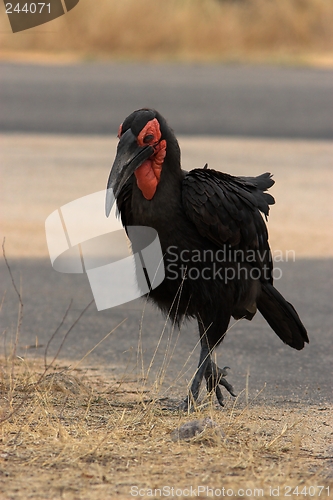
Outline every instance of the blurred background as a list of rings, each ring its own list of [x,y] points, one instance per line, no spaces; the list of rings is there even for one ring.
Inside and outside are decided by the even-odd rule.
[[[62,53],[67,57],[87,60],[102,58],[122,60],[181,61],[263,61],[327,64],[332,62],[333,36],[332,26],[333,18],[333,0],[154,0],[124,0],[120,2],[116,0],[80,0],[79,4],[67,14],[43,26],[12,36],[8,20],[1,4],[0,38],[1,50],[11,52],[38,52],[52,56]]]

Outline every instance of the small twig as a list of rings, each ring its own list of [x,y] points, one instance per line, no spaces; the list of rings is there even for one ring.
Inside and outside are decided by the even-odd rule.
[[[247,406],[249,402],[249,384],[250,370],[248,366],[246,377],[245,395],[245,400]]]
[[[231,428],[235,423],[247,410],[255,401],[261,394],[265,389],[267,384],[266,385],[266,381],[261,389],[255,396],[252,400],[248,402],[244,408],[236,418],[233,424],[231,424],[231,420],[233,416],[236,405],[240,396],[244,391],[244,389],[239,393],[234,402],[229,419],[229,428]]]
[[[7,349],[7,327],[2,333],[3,337],[4,351],[5,365],[7,369],[8,364]]]
[[[69,334],[73,329],[94,301],[95,300],[91,300],[91,301],[83,310],[67,331],[56,353],[51,362],[47,367],[44,372],[44,374],[45,374],[47,370],[51,367],[57,358]]]
[[[279,435],[277,436],[271,441],[267,444],[266,444],[265,448],[269,448],[287,432],[287,431],[292,429],[304,419],[304,417],[303,417],[298,420],[297,420],[290,425],[289,425],[286,423],[283,428]]]
[[[45,349],[44,356],[44,368],[47,369],[47,352],[50,345],[53,340],[60,329],[63,325],[70,310],[73,302],[73,299],[71,299],[71,300],[60,323],[54,332],[49,339]]]
[[[23,308],[23,304],[21,295],[17,288],[12,274],[11,269],[7,260],[5,250],[5,238],[4,236],[2,246],[3,256],[8,270],[11,278],[13,287],[18,296],[21,307]]]
[[[75,370],[82,362],[85,358],[89,355],[105,340],[119,327],[128,319],[126,318],[125,318],[114,328],[109,332],[92,348],[86,353],[83,357],[70,371],[70,372]]]
[[[7,355],[6,342],[7,328],[5,328],[2,333],[2,334],[4,338],[4,353],[6,365],[7,367]],[[6,291],[5,291],[2,298],[0,306],[0,313],[1,313],[5,298],[6,294]]]
[[[13,395],[14,386],[13,388],[14,379],[14,369],[15,365],[14,361],[16,357],[18,342],[20,334],[23,317],[23,305],[22,296],[18,289],[17,289],[15,281],[9,264],[6,256],[5,247],[5,236],[3,239],[2,247],[3,257],[11,279],[13,287],[18,297],[19,301],[19,308],[17,324],[16,331],[15,340],[12,353],[11,378],[10,384],[9,401],[11,402]]]
[[[5,291],[1,300],[0,307],[0,312],[1,312],[5,298],[6,294],[6,291]]]
[[[282,430],[278,436],[277,436],[267,444],[266,443],[266,448],[270,448],[273,444],[285,434],[289,428],[288,429],[288,424],[285,424]]]
[[[6,416],[0,419],[0,424],[8,420],[25,404],[29,397],[32,390],[36,388],[41,382],[50,368],[52,366],[60,352],[63,345],[69,334],[79,321],[92,303],[93,299],[84,309],[68,330],[65,335],[61,344],[58,350],[51,363],[45,368],[43,373],[40,376],[35,384],[29,389],[27,394],[21,401],[16,408],[12,411]]]

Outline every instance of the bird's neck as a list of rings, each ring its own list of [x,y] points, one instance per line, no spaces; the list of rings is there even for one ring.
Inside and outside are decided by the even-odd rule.
[[[134,224],[154,227],[158,221],[159,227],[162,223],[169,224],[173,224],[174,218],[178,216],[181,209],[181,191],[184,174],[181,169],[180,164],[180,159],[170,156],[166,156],[165,160],[162,167],[160,178],[152,198],[148,200],[141,188],[137,178],[134,179],[134,183],[132,195],[132,207]]]

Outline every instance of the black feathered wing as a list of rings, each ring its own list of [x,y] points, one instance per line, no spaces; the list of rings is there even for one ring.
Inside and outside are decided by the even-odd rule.
[[[196,169],[189,172],[183,181],[182,198],[184,208],[187,216],[195,225],[199,233],[221,248],[228,247],[242,251],[241,255],[259,269],[266,268],[266,280],[272,283],[272,262],[266,225],[260,212],[267,218],[270,205],[275,203],[274,198],[265,191],[274,184],[271,174],[266,173],[256,177],[236,177],[210,169]]]
[[[306,330],[293,306],[273,287],[272,262],[266,225],[260,212],[267,218],[269,211],[269,205],[274,204],[274,198],[266,192],[274,183],[269,172],[256,177],[235,177],[209,169],[196,169],[188,173],[183,182],[182,198],[185,211],[187,216],[195,225],[200,234],[220,247],[228,246],[232,248],[241,250],[245,260],[253,251],[256,256],[254,265],[262,271],[260,278],[261,286],[261,292],[257,298],[257,307],[271,327],[283,342],[298,350],[304,348],[304,342],[309,342]]]

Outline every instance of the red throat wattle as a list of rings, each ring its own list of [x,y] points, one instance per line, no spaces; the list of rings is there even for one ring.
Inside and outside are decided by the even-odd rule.
[[[137,139],[139,146],[145,146],[150,145],[154,148],[154,152],[150,158],[143,162],[143,164],[134,171],[137,182],[137,184],[143,195],[147,200],[151,200],[154,196],[161,176],[162,166],[166,153],[166,140],[161,140],[161,134],[158,120],[155,118],[147,123],[140,133]]]

